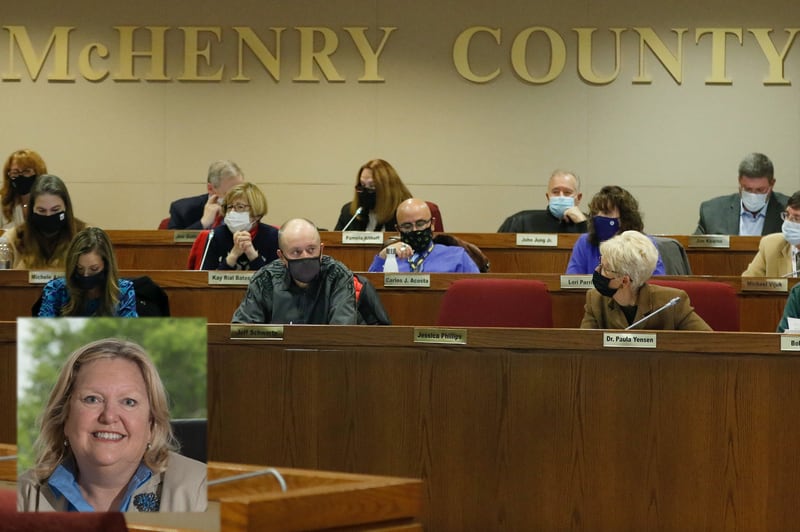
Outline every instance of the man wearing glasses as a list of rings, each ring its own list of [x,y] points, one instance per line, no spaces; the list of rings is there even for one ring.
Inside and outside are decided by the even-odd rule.
[[[800,251],[798,247],[800,243],[800,190],[789,198],[786,209],[781,213],[782,223],[781,232],[765,236],[760,240],[758,252],[742,276],[747,277],[796,277],[800,275]]]
[[[425,201],[417,198],[410,198],[399,205],[396,211],[397,229],[400,233],[400,241],[389,246],[394,248],[397,259],[399,272],[422,272],[479,273],[478,267],[462,246],[450,246],[433,243],[433,226],[434,220],[429,207]],[[383,271],[386,254],[385,247],[375,258],[369,269],[370,273]]]
[[[739,192],[731,195],[717,197],[701,203],[698,225],[694,234],[720,234],[750,236],[759,236],[779,232],[781,228],[780,212],[785,208],[788,198],[783,194],[774,191],[775,180],[773,163],[766,155],[759,153],[751,153],[743,159],[739,166],[738,172]]]
[[[221,205],[227,191],[233,187],[244,182],[243,172],[235,162],[228,160],[219,160],[212,163],[209,167],[207,178],[207,192],[200,195],[176,200],[170,204],[170,218],[168,224],[168,229],[208,229],[216,227],[222,222],[223,213]]]

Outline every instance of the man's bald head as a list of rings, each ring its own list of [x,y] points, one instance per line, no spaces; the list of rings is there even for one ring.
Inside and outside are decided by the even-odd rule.
[[[430,221],[432,218],[430,208],[424,200],[417,198],[411,198],[402,202],[398,207],[396,213],[397,225],[405,231],[407,229],[401,227],[405,224],[410,224],[414,225],[422,221]]]
[[[290,259],[302,257],[304,251],[315,249],[319,250],[321,241],[318,229],[312,221],[302,218],[296,218],[286,221],[280,228],[278,234],[278,243],[281,253]],[[312,252],[310,256],[320,255]]]

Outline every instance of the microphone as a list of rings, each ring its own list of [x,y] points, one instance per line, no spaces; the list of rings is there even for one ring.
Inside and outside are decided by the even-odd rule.
[[[353,222],[363,211],[363,207],[359,206],[356,211],[352,218],[348,221],[346,225],[343,227],[342,232],[346,231],[347,229]]]
[[[798,274],[800,274],[800,270],[795,270],[781,276],[781,278],[795,277]]]
[[[198,270],[202,270],[205,262],[206,257],[210,247],[210,244],[213,238],[214,232],[213,228],[209,231],[208,236],[205,248],[201,261],[199,265]]]
[[[646,315],[644,317],[625,328],[624,330],[629,330],[633,328],[655,315],[666,309],[675,305],[680,301],[680,297],[676,296],[669,301],[665,304],[653,312]]]

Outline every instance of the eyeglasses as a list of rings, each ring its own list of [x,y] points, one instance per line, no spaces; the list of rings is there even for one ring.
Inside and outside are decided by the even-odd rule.
[[[408,223],[398,224],[397,227],[401,232],[407,232],[415,229],[420,230],[425,229],[429,225],[433,218],[431,218],[427,220],[418,220],[412,223]]]
[[[780,214],[781,219],[785,221],[789,221],[795,223],[800,223],[800,215],[792,215],[785,211]]]
[[[607,277],[608,276],[604,274],[611,274],[614,276],[620,276],[625,275],[620,272],[615,271],[610,269],[606,267],[601,263],[596,267],[596,271],[600,272],[600,274]]]
[[[233,210],[236,212],[240,213],[245,212],[249,212],[250,208],[250,206],[246,204],[238,203],[232,205],[228,205],[226,208],[227,211]]]
[[[372,193],[376,193],[376,188],[374,187],[366,187],[359,185],[355,187],[355,190],[360,193],[363,192]]]
[[[36,174],[35,169],[31,168],[27,168],[23,170],[10,170],[7,174],[9,178],[15,178],[21,176],[30,177]]]

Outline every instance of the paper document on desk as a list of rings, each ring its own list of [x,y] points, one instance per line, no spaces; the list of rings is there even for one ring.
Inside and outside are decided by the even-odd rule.
[[[788,326],[785,332],[792,334],[800,334],[800,318],[796,318],[788,317]]]

